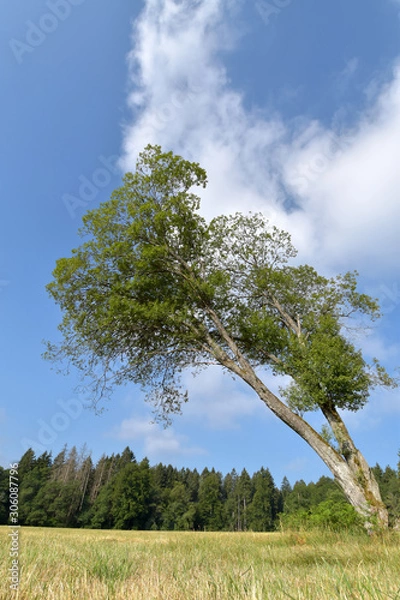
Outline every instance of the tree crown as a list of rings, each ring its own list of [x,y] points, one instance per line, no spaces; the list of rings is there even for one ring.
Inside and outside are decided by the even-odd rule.
[[[206,187],[206,173],[200,166],[155,146],[148,146],[139,156],[135,173],[127,173],[121,186],[112,194],[111,199],[85,215],[81,234],[87,238],[69,257],[58,260],[48,291],[64,313],[60,329],[64,337],[61,345],[48,344],[47,357],[51,359],[65,358],[94,380],[96,398],[101,397],[112,385],[132,381],[145,387],[159,414],[165,417],[179,410],[187,395],[180,389],[179,376],[188,367],[196,369],[215,362],[234,372],[242,357],[255,367],[269,367],[276,373],[290,375],[292,382],[283,393],[291,409],[301,412],[327,406],[357,410],[366,403],[371,388],[378,384],[395,385],[393,381],[376,360],[371,367],[343,332],[343,322],[355,314],[364,314],[373,320],[379,317],[378,301],[357,291],[357,272],[330,278],[323,277],[308,265],[293,266],[290,261],[297,255],[289,234],[271,225],[262,214],[219,216],[208,223],[198,213],[200,198],[190,190],[195,186]]]

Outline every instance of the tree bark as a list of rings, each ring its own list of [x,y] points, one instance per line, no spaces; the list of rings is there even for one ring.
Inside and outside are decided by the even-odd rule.
[[[233,360],[227,366],[252,387],[259,397],[274,414],[308,443],[324,462],[330,470],[348,500],[364,520],[364,525],[368,531],[372,531],[374,522],[381,528],[388,528],[388,512],[382,500],[378,485],[373,474],[361,452],[356,448],[340,416],[334,408],[324,408],[322,411],[330,424],[335,436],[338,440],[340,452],[337,451],[326,441],[301,417],[295,413],[265,386],[245,359],[241,358],[239,368]]]
[[[364,457],[356,447],[345,425],[335,407],[327,404],[320,408],[331,427],[339,446],[339,453],[299,415],[294,412],[265,386],[226,329],[214,311],[209,310],[210,315],[229,350],[225,351],[208,333],[207,340],[209,350],[219,363],[239,377],[255,390],[258,396],[273,413],[308,443],[328,467],[349,501],[364,520],[364,525],[368,531],[372,531],[375,521],[381,529],[388,527],[388,512],[382,500],[378,484]]]
[[[342,487],[349,501],[361,514],[365,513],[365,503],[367,503],[368,508],[377,519],[382,526],[388,527],[388,512],[382,500],[378,484],[370,467],[362,454],[356,447],[340,415],[334,406],[325,405],[321,409],[329,424],[338,443],[340,455],[345,459],[353,480],[361,490],[361,494],[353,490],[346,481]]]

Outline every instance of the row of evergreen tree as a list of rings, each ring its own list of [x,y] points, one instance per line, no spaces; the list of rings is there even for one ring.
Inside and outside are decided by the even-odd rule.
[[[151,466],[146,458],[138,462],[129,446],[121,454],[105,455],[94,465],[89,452],[84,447],[79,453],[75,446],[68,450],[66,446],[54,459],[46,452],[37,457],[32,449],[27,450],[19,462],[19,524],[35,526],[171,530],[236,531],[271,531],[286,523],[291,526],[322,522],[331,526],[355,523],[357,518],[334,481],[328,477],[321,477],[317,483],[296,482],[292,488],[286,476],[278,489],[269,470],[264,467],[250,476],[245,469],[239,474],[234,470],[224,476],[220,472],[206,468],[200,473],[195,469],[179,469],[161,464]],[[393,523],[400,517],[400,461],[397,471],[388,466],[384,471],[378,464],[374,469]],[[8,519],[8,471],[0,467],[0,524],[6,524]]]

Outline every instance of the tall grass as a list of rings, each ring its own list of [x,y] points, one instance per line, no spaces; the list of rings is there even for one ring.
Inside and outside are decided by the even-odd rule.
[[[20,528],[20,585],[17,592],[10,592],[7,570],[10,566],[8,528],[2,527],[0,531],[0,600],[15,598],[22,600],[64,599],[69,600],[126,600],[179,600],[292,599],[329,600],[400,599],[400,535],[395,533],[373,538],[343,534],[271,533],[209,533],[110,531]]]

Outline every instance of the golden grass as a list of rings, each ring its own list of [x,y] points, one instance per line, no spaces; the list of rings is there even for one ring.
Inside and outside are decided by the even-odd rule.
[[[0,527],[0,599],[41,600],[53,599],[74,600],[237,600],[291,599],[330,600],[400,599],[400,535],[395,533],[373,538],[349,536],[342,534],[216,533],[109,531],[20,528],[20,583],[18,591],[10,592],[9,569],[10,565],[8,527]]]

